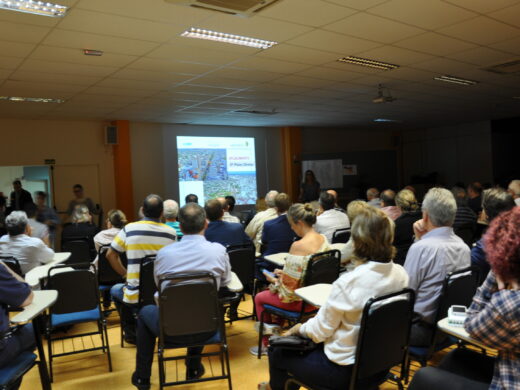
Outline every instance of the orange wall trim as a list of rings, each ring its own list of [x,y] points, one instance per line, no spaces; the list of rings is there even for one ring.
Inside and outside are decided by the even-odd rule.
[[[302,141],[301,128],[293,127],[286,127],[281,128],[284,174],[284,190],[294,202],[298,200],[301,175],[301,161]]]
[[[111,124],[117,126],[118,144],[113,146],[114,166],[114,176],[116,200],[116,207],[125,213],[129,221],[133,221],[135,217],[133,198],[133,190],[132,175],[131,156],[130,133],[129,120],[116,120]]]

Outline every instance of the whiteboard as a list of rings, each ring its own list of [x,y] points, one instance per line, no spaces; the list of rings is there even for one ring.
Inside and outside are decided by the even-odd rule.
[[[313,170],[317,180],[320,184],[321,189],[336,188],[343,188],[343,166],[342,159],[332,159],[328,160],[306,160],[302,161],[302,179],[306,170]]]

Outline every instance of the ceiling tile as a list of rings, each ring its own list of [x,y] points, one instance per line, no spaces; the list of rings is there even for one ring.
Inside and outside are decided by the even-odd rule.
[[[157,91],[165,90],[174,85],[163,82],[157,82],[136,80],[118,79],[109,77],[97,83],[96,86],[101,87],[107,87],[117,89],[128,89]]]
[[[23,62],[23,58],[1,56],[0,59],[0,69],[15,69]]]
[[[175,87],[170,90],[170,93],[183,93],[195,95],[201,95],[218,96],[231,93],[235,90],[228,88],[212,87],[197,85],[186,84],[179,86]]]
[[[483,45],[493,44],[493,43],[520,36],[520,29],[515,28],[483,16],[479,16],[479,17],[460,23],[438,30],[441,33],[461,39]]]
[[[464,76],[458,73],[473,69],[475,67],[469,64],[453,60],[446,58],[436,58],[432,60],[414,64],[413,67],[418,69],[427,70],[439,74],[448,74],[454,76],[459,76],[463,77]]]
[[[27,56],[37,46],[34,44],[24,43],[18,42],[0,41],[0,53],[5,56],[12,57],[19,57],[23,58]]]
[[[456,53],[462,51],[475,47],[476,45],[453,38],[431,32],[429,32],[395,43],[396,46],[440,56],[444,56],[452,53]]]
[[[37,43],[41,41],[50,30],[50,28],[31,25],[18,24],[4,21],[0,23],[0,35],[2,39],[14,42]]]
[[[423,53],[406,49],[396,47],[392,46],[386,46],[374,49],[365,52],[359,53],[359,56],[402,66],[407,65],[413,64],[419,62],[428,60],[434,58],[433,56]]]
[[[203,85],[211,87],[217,87],[237,89],[242,89],[247,88],[258,85],[259,81],[247,80],[233,79],[215,76],[212,72],[206,76],[197,77],[191,80],[189,84],[196,85]]]
[[[391,1],[389,0],[327,0],[328,2],[340,5],[340,6],[344,6],[360,10],[365,10],[367,9],[386,2]]]
[[[517,2],[517,4],[513,6],[491,13],[489,16],[490,17],[517,27],[520,27],[520,3]]]
[[[225,78],[234,79],[257,82],[265,82],[274,80],[284,75],[281,73],[276,73],[272,72],[251,70],[243,68],[227,67],[212,72],[210,75],[213,76]]]
[[[475,17],[477,14],[438,0],[419,1],[415,0],[393,0],[370,9],[369,13],[396,20],[430,30],[435,29]]]
[[[233,66],[250,69],[257,70],[266,71],[289,74],[304,70],[304,69],[309,68],[309,65],[293,62],[283,61],[271,59],[263,57],[256,56],[252,56],[238,61],[233,64]]]
[[[296,75],[291,75],[289,76],[285,76],[276,80],[276,83],[279,84],[293,86],[300,86],[312,88],[324,88],[329,86],[333,84],[333,81],[316,78],[302,76]]]
[[[310,26],[317,27],[327,24],[358,12],[356,10],[338,6],[319,0],[285,0],[275,4],[262,11],[262,16],[306,25]]]
[[[515,38],[503,41],[496,43],[493,44],[493,48],[516,54],[520,54],[520,36]]]
[[[52,73],[61,73],[71,75],[101,76],[107,76],[117,70],[117,67],[94,66],[75,64],[60,62],[39,60],[37,59],[28,59],[20,66],[19,70]]]
[[[13,80],[34,82],[55,83],[78,85],[87,86],[91,85],[97,82],[103,78],[99,76],[91,76],[72,74],[66,74],[57,72],[53,73],[46,73],[31,71],[16,70],[9,78]]]
[[[490,48],[481,46],[476,48],[449,55],[446,57],[456,60],[473,64],[480,66],[487,66],[506,61],[515,59],[511,53],[508,53],[491,49]]]
[[[347,36],[341,34],[320,30],[314,30],[289,41],[288,43],[318,50],[323,49],[343,55],[350,55],[375,48],[382,45],[379,43]]]
[[[147,54],[147,58],[153,58],[173,60],[207,64],[214,65],[222,65],[230,63],[256,51],[226,51],[214,49],[214,50],[205,47],[203,48],[194,46],[182,45],[176,41],[176,44],[164,44]],[[210,42],[215,44],[217,42]]]
[[[131,18],[79,9],[72,9],[68,15],[62,21],[59,26],[62,29],[98,34],[156,42],[166,42],[172,37],[182,32],[183,26],[154,22],[146,20]]]
[[[256,55],[260,57],[273,58],[282,60],[295,62],[312,65],[320,65],[331,61],[335,61],[339,56],[336,54],[319,50],[309,49],[297,46],[285,44],[281,44],[273,47]]]
[[[131,69],[138,69],[151,71],[168,72],[191,74],[202,74],[210,71],[216,69],[216,67],[208,65],[166,60],[146,58],[142,57],[128,66]]]
[[[298,73],[297,75],[318,78],[335,81],[348,81],[356,79],[365,76],[364,74],[328,68],[320,67],[313,67]]]
[[[126,89],[121,89],[109,87],[102,87],[95,85],[89,88],[83,92],[87,94],[102,95],[107,95],[133,97],[144,97],[152,95],[153,91],[148,90]]]
[[[424,30],[402,23],[398,22],[361,12],[337,22],[324,26],[323,29],[361,38],[386,43],[392,43],[403,39],[409,37],[423,33]]]
[[[100,50],[107,52],[138,56],[143,55],[159,45],[156,43],[134,39],[128,39],[96,34],[73,31],[56,28],[44,39],[43,44],[54,46],[78,49],[89,49]]]
[[[297,24],[279,21],[263,17],[258,15],[253,18],[242,18],[234,16],[222,14],[217,14],[192,27],[198,27],[220,32],[246,36],[259,39],[269,40],[279,42],[283,42],[287,40],[300,35],[311,30],[311,28]]]
[[[495,0],[491,1],[487,0],[444,0],[445,2],[450,3],[457,6],[481,13],[487,13],[513,5],[518,3],[518,0]]]
[[[80,48],[75,49],[42,45],[39,45],[31,54],[29,58],[34,59],[52,61],[58,59],[62,62],[71,63],[75,63],[84,65],[105,66],[121,67],[127,65],[139,57],[126,55],[109,53],[105,53],[101,56],[86,56]]]
[[[157,82],[162,82],[175,83],[184,82],[193,78],[194,78],[194,75],[181,74],[170,72],[162,72],[133,69],[124,68],[118,71],[111,75],[112,78],[118,78],[122,79],[135,80]]]

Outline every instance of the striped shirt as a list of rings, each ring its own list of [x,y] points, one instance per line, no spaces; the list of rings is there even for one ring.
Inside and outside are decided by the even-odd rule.
[[[123,301],[127,303],[134,304],[138,303],[139,295],[140,260],[148,255],[154,255],[162,248],[176,241],[176,234],[174,229],[164,224],[155,221],[149,218],[145,218],[144,220],[128,224],[120,231],[111,244],[111,248],[119,253],[125,253],[128,260],[126,283],[123,292],[124,292]]]

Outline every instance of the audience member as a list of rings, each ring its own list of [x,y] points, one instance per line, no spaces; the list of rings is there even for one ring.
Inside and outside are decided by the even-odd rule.
[[[4,263],[0,262],[0,335],[2,335],[0,339],[0,369],[13,363],[23,352],[32,352],[36,346],[33,328],[31,323],[23,326],[10,328],[9,324],[8,305],[14,308],[25,307],[31,304],[35,296],[26,282],[22,278],[7,267]],[[23,376],[20,376],[13,385],[8,387],[11,390],[16,390],[20,387]]]
[[[485,190],[483,194],[483,210],[481,214],[481,218],[482,222],[489,224],[502,213],[515,207],[515,203],[511,195],[502,189],[496,188],[489,190]],[[484,280],[490,269],[490,266],[486,258],[485,239],[482,238],[477,241],[475,245],[471,250],[471,263],[479,268],[481,280]]]
[[[345,213],[345,210],[340,207],[338,203],[338,193],[334,190],[330,189],[326,191],[326,192],[330,194],[334,197],[334,203],[335,201],[334,209],[341,212]]]
[[[508,188],[508,192],[510,193],[514,200],[516,205],[520,207],[520,180],[512,180],[509,185]]]
[[[12,184],[14,191],[11,192],[10,197],[10,211],[24,211],[27,204],[33,203],[33,200],[31,194],[23,188],[20,180],[14,180]]]
[[[207,241],[219,243],[225,247],[229,246],[246,244],[251,243],[251,239],[246,234],[241,224],[227,222],[223,220],[224,211],[221,202],[217,199],[207,200],[204,209],[209,222],[204,234]]]
[[[482,210],[482,193],[483,189],[481,184],[479,182],[475,182],[468,185],[467,191],[468,201],[468,205],[475,213],[478,216]]]
[[[397,249],[396,257],[395,257],[394,262],[403,265],[410,247],[414,241],[414,233],[413,226],[415,222],[421,219],[422,215],[418,207],[417,201],[413,192],[404,188],[397,195],[395,199],[396,204],[402,213],[395,221],[395,230],[394,245]]]
[[[45,244],[40,238],[30,237],[31,229],[28,223],[28,219],[25,212],[21,211],[14,211],[5,219],[7,234],[0,238],[0,256],[11,256],[17,259],[20,264],[22,273],[25,274],[35,267],[43,263],[48,263],[52,261],[54,257],[54,251],[45,245]]]
[[[62,243],[73,240],[86,240],[89,244],[92,254],[95,254],[94,237],[98,232],[100,230],[92,222],[92,217],[87,206],[79,204],[75,207],[71,217],[73,222],[64,225],[61,236]]]
[[[185,203],[194,203],[198,204],[198,196],[194,194],[187,194],[185,198]]]
[[[453,227],[455,233],[461,237],[470,247],[475,233],[477,220],[477,216],[473,210],[468,205],[468,203],[465,188],[456,186],[451,189],[457,204],[457,210]]]
[[[329,243],[325,236],[316,232],[312,227],[316,222],[316,214],[309,204],[293,204],[288,211],[288,219],[292,229],[301,239],[292,244],[282,270],[278,269],[274,270],[275,277],[266,274],[266,279],[271,283],[268,290],[265,290],[257,294],[254,298],[257,318],[262,319],[262,314],[264,311],[264,305],[269,305],[277,307],[284,310],[297,311],[301,310],[302,303],[301,299],[294,292],[294,290],[301,287],[309,259],[313,254],[323,252],[329,250]],[[266,335],[263,343],[262,354],[267,354],[267,350],[266,345],[268,340]],[[249,350],[253,355],[257,355],[258,351],[258,346],[254,346]],[[273,320],[270,318],[264,318],[266,324],[272,324]],[[266,327],[270,329],[264,333],[267,334],[273,331],[273,327]],[[314,307],[308,305],[306,310],[314,310]]]
[[[231,280],[231,269],[228,256],[224,247],[217,243],[211,243],[204,238],[204,231],[207,226],[206,216],[203,208],[191,201],[181,208],[179,214],[180,227],[184,234],[182,241],[169,245],[158,252],[154,270],[156,285],[163,275],[174,273],[209,272],[215,276],[217,283],[217,288],[228,285]],[[159,314],[157,305],[147,305],[139,311],[136,364],[136,369],[132,377],[132,384],[140,390],[150,389],[150,379],[156,339],[159,335]],[[200,357],[191,357],[186,360],[187,371],[186,380],[201,378],[205,370]],[[169,344],[181,344],[202,342],[213,336],[212,334],[199,334],[166,338]],[[193,356],[202,353],[204,347],[189,347],[187,356]]]
[[[129,343],[135,344],[135,314],[139,300],[139,287],[140,261],[149,255],[155,255],[159,249],[176,241],[175,229],[159,222],[163,212],[163,201],[158,195],[152,194],[146,197],[142,207],[144,215],[143,220],[128,224],[119,232],[112,242],[111,247],[108,251],[107,258],[114,270],[122,276],[126,276],[126,284],[115,284],[111,290],[111,294],[120,315],[125,340]],[[125,252],[129,267],[124,267],[119,256]]]
[[[0,236],[1,236],[7,233],[5,227],[6,207],[6,198],[4,197],[2,192],[0,192]]]
[[[86,206],[90,214],[95,215],[99,214],[99,210],[94,203],[89,197],[85,197],[84,192],[83,186],[81,184],[77,184],[73,186],[73,191],[75,198],[70,201],[67,210],[67,214],[71,217],[77,205]]]
[[[382,207],[381,206],[381,200],[379,197],[380,194],[378,189],[376,188],[369,188],[366,193],[367,199],[367,203],[371,206],[378,208]]]
[[[44,224],[48,227],[49,231],[49,239],[51,248],[54,248],[55,246],[56,231],[57,227],[61,222],[55,210],[47,205],[47,194],[42,191],[36,192],[36,197],[37,211],[36,220]]]
[[[395,191],[391,190],[392,189],[387,189],[381,193],[381,210],[387,214],[394,221],[400,216],[402,212],[400,208],[396,206],[395,199],[396,195]]]
[[[346,266],[349,271],[353,269],[358,263],[355,255],[354,254],[354,241],[351,235],[345,246],[341,250],[341,262],[342,266]],[[362,200],[356,200],[349,203],[347,207],[347,215],[351,224],[353,224],[354,220],[363,212],[361,211],[374,206],[371,206],[366,202]]]
[[[224,197],[229,207],[228,210],[229,214],[238,218],[240,222],[240,214],[234,211],[236,203],[236,201],[235,197],[231,195],[228,195]]]
[[[265,256],[268,255],[288,251],[296,237],[296,236],[291,227],[287,218],[287,211],[292,204],[288,195],[284,193],[279,193],[275,198],[275,205],[277,213],[277,217],[273,219],[269,220],[264,223],[261,241],[265,248],[262,254]]]
[[[169,199],[164,201],[163,208],[163,215],[165,220],[165,224],[171,227],[175,230],[178,241],[182,238],[183,234],[180,228],[180,224],[177,220],[178,213],[179,207],[178,203],[174,200]]]
[[[307,170],[305,173],[304,179],[300,187],[300,191],[299,198],[300,201],[306,203],[314,201],[318,199],[320,195],[320,183],[316,179],[314,172],[311,170]]]
[[[246,234],[252,239],[258,253],[261,251],[261,240],[263,229],[264,223],[269,220],[273,219],[277,217],[277,212],[275,206],[275,198],[278,194],[278,191],[271,190],[266,194],[265,199],[265,203],[268,208],[264,211],[260,211],[255,215],[251,221],[247,226],[245,230]]]
[[[28,224],[31,229],[31,237],[40,238],[46,245],[50,247],[49,228],[45,224],[41,223],[36,220],[37,206],[33,203],[29,203],[31,204],[26,204],[25,209],[26,214],[28,218]]]
[[[455,200],[451,192],[442,188],[432,188],[427,193],[422,204],[422,218],[413,225],[416,241],[409,249],[404,265],[410,279],[409,287],[415,290],[416,296],[414,311],[420,315],[420,321],[412,325],[410,345],[417,346],[428,346],[431,340],[431,333],[436,324],[433,323],[443,283],[447,273],[470,266],[470,251],[468,247],[453,231],[452,227],[457,208]]]
[[[332,242],[334,232],[339,229],[345,229],[350,227],[350,222],[348,216],[343,212],[335,209],[336,201],[333,195],[325,191],[320,194],[319,202],[320,208],[320,212],[318,216],[314,227],[315,231],[325,236],[329,242]]]
[[[362,210],[359,216],[352,223],[352,235],[355,245],[355,255],[364,261],[354,271],[344,274],[335,282],[325,305],[321,307],[316,316],[303,324],[297,324],[286,333],[288,335],[295,334],[310,338],[320,345],[315,350],[305,353],[275,347],[269,350],[269,366],[270,382],[259,384],[259,389],[283,390],[287,379],[291,376],[314,388],[322,387],[325,382],[328,389],[347,389],[349,385],[355,360],[362,313],[366,303],[370,298],[396,292],[408,286],[408,277],[403,267],[392,262],[396,249],[392,246],[393,236],[393,223],[384,213],[370,206]],[[376,379],[384,378],[388,373],[384,372],[376,375]]]
[[[106,229],[101,231],[94,236],[94,242],[96,251],[99,251],[100,247],[110,245],[114,239],[119,233],[124,226],[128,223],[126,216],[121,210],[113,209],[108,211],[107,216],[106,225]]]
[[[221,204],[223,211],[223,215],[222,220],[226,222],[235,223],[240,223],[240,220],[236,217],[230,214],[229,211],[230,207],[229,204],[225,198],[221,197],[217,198],[217,199]]]

